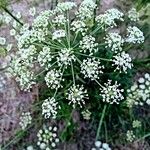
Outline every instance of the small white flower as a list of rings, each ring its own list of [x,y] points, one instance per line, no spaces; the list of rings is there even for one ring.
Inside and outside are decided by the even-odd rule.
[[[27,150],[34,150],[33,146],[29,146],[28,145]]]
[[[135,44],[138,43],[138,44],[143,43],[145,39],[142,31],[136,27],[135,26],[131,27],[131,26],[127,28],[127,32],[128,32],[126,40],[126,42]]]
[[[95,147],[90,150],[111,150],[111,149],[107,143],[103,143],[100,141],[96,141],[95,143]]]
[[[58,101],[57,103],[54,97],[50,98],[49,98],[45,100],[44,101],[42,105],[42,115],[44,115],[45,119],[50,118],[50,117],[54,119],[56,119],[57,113],[58,108],[60,108],[58,105]]]
[[[132,68],[132,66],[133,66],[131,57],[128,55],[130,54],[128,54],[123,51],[123,52],[120,53],[113,57],[115,58],[111,61],[113,61],[113,64],[111,65],[116,66],[116,70],[119,70],[120,72],[124,71],[123,72],[127,73],[127,70]]]
[[[11,29],[10,31],[10,35],[13,36],[17,35],[16,34],[16,30],[15,29]]]
[[[82,64],[81,65],[81,73],[84,74],[85,79],[86,78],[90,78],[91,80],[98,79],[99,79],[99,75],[103,73],[102,69],[105,67],[100,65],[100,61],[96,60],[94,59],[96,58],[86,58],[88,59],[84,59]]]
[[[14,15],[18,18],[16,19],[21,19],[22,15],[21,16],[21,12],[18,12]]]
[[[74,86],[70,87],[67,93],[67,98],[70,102],[69,101],[69,105],[72,104],[72,105],[75,109],[76,104],[78,104],[82,109],[82,105],[86,104],[85,103],[85,100],[83,99],[88,99],[88,97],[87,90],[84,90],[83,85],[82,86],[76,85],[72,85]]]
[[[105,86],[100,89],[102,98],[103,102],[106,102],[112,104],[114,103],[119,104],[119,102],[123,100],[124,99],[124,95],[123,97],[122,93],[124,91],[123,89],[119,89],[120,85],[120,84],[117,83],[117,80],[114,85],[112,85],[112,81],[111,80],[107,80],[109,81],[103,85]]]
[[[86,53],[88,51],[90,55],[92,55],[98,51],[98,47],[97,49],[98,43],[95,42],[96,39],[90,35],[87,35],[83,37],[82,41],[80,41],[80,48],[81,48],[80,52],[82,52]]]
[[[0,37],[0,45],[5,45],[6,43],[6,39],[4,37]]]
[[[118,33],[114,32],[112,33],[108,33],[108,35],[106,35],[105,42],[107,44],[106,48],[108,48],[108,46],[111,50],[112,51],[116,53],[118,53],[118,51],[122,51],[122,48],[124,41],[120,35]]]
[[[29,13],[31,16],[35,16],[36,12],[36,8],[34,7],[33,7],[29,9]]]
[[[52,40],[56,40],[56,39],[60,40],[60,38],[62,38],[66,36],[66,34],[65,30],[58,30],[54,31],[52,36]]]
[[[132,21],[137,22],[135,21],[139,21],[139,13],[135,10],[137,9],[133,8],[129,10],[128,13],[128,18]]]
[[[62,87],[60,83],[62,80],[63,82],[62,75],[61,71],[54,69],[52,70],[51,70],[46,74],[45,79],[47,86],[51,88],[52,89],[54,89]]]
[[[23,130],[30,124],[31,124],[32,118],[30,112],[24,112],[26,113],[22,113],[21,115],[19,124]]]

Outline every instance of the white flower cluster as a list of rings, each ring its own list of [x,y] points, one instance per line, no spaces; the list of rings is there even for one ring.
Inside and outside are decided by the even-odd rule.
[[[23,49],[19,49],[18,54],[19,55],[21,60],[23,61],[26,66],[30,66],[36,57],[34,56],[37,54],[37,50],[35,46],[33,45],[32,45],[27,48]]]
[[[44,65],[46,69],[50,68],[51,67],[51,63],[53,56],[51,55],[50,48],[48,47],[43,47],[43,50],[39,52],[38,57],[37,59],[41,67],[44,67]]]
[[[129,10],[128,13],[128,18],[132,21],[137,22],[135,21],[139,21],[139,13],[135,10],[137,9],[133,8]]]
[[[122,51],[122,47],[124,43],[124,39],[116,32],[111,32],[113,33],[108,33],[105,38],[105,43],[107,44],[106,47],[106,48],[110,48],[112,52],[118,53],[118,51]]]
[[[16,81],[18,81],[22,90],[29,91],[36,82],[35,80],[36,80],[34,73],[34,72],[28,69],[28,66],[26,66],[26,62],[24,66],[24,60],[20,59],[20,57],[19,56],[15,56],[15,60],[14,58],[11,63],[9,68],[8,69],[9,72],[15,77]]]
[[[41,27],[46,28],[48,25],[49,18],[52,14],[53,15],[54,12],[50,10],[46,10],[44,11],[43,11],[39,14],[41,15],[39,15],[34,19],[33,23],[33,27],[37,29],[39,28],[43,28]]]
[[[61,49],[60,52],[59,52],[57,57],[55,58],[57,58],[58,66],[62,66],[63,64],[67,69],[67,66],[71,64],[71,62],[76,60],[75,57],[74,53],[73,55],[73,50],[72,49],[64,48],[65,49]]]
[[[65,30],[59,29],[61,30],[58,30],[54,31],[52,36],[52,40],[56,40],[56,39],[60,41],[62,40],[60,39],[66,36],[66,34]]]
[[[48,128],[45,127],[43,130],[39,130],[38,135],[37,133],[38,140],[37,144],[41,150],[51,150],[52,148],[56,148],[57,144],[59,143],[59,139],[57,135],[57,127],[51,127],[51,126]]]
[[[135,140],[135,136],[132,130],[128,130],[126,134],[127,139],[126,140],[130,142],[133,142]]]
[[[114,8],[108,10],[103,14],[101,14],[98,16],[96,18],[97,23],[102,26],[102,28],[108,27],[112,27],[111,28],[115,26],[117,26],[117,23],[116,25],[115,20],[124,21],[123,16],[125,15],[123,13],[118,10]]]
[[[81,32],[83,36],[84,34],[85,36],[85,33],[87,30],[86,24],[82,21],[80,20],[76,20],[78,21],[73,21],[71,24],[71,30],[77,32],[75,33]]]
[[[76,3],[72,2],[61,2],[60,4],[59,2],[54,11],[58,13],[62,13],[66,11],[68,11],[76,7],[77,6]]]
[[[90,120],[91,118],[91,112],[87,109],[81,112],[84,119],[86,120]]]
[[[143,43],[145,39],[142,31],[136,27],[134,25],[133,27],[129,26],[127,29],[128,34],[127,35],[126,42],[135,44],[138,43],[138,44]]]
[[[85,79],[86,78],[90,78],[92,80],[99,79],[99,75],[103,73],[102,69],[105,67],[99,64],[101,64],[100,61],[96,60],[94,59],[96,58],[86,58],[88,59],[84,59],[81,65],[81,73],[84,74]]]
[[[53,23],[58,26],[65,25],[66,22],[68,21],[66,17],[62,14],[61,15],[57,15],[54,19],[55,20],[52,20]]]
[[[30,112],[24,112],[26,113],[23,112],[20,117],[20,120],[19,124],[21,127],[23,131],[29,124],[31,124],[32,119],[31,114]]]
[[[133,87],[132,85],[131,88],[127,90],[128,94],[126,101],[127,106],[129,107],[133,107],[135,105],[139,105],[143,106],[146,102],[147,105],[150,105],[150,74],[146,73],[143,78],[142,76],[138,81],[138,83],[134,83]]]
[[[90,150],[111,150],[111,149],[107,143],[103,143],[100,141],[96,141],[95,143],[95,147]]]
[[[20,85],[21,89],[21,90],[28,91],[31,89],[34,84],[36,84],[35,80],[35,76],[33,72],[27,70],[24,72],[20,72],[20,76],[16,77],[16,81],[18,81]]]
[[[113,61],[113,64],[111,65],[116,66],[116,70],[120,70],[118,71],[127,73],[127,70],[132,68],[132,66],[133,66],[131,57],[128,55],[130,54],[128,54],[123,51],[124,52],[119,53],[113,57],[115,58],[111,61]]]
[[[95,37],[94,37],[90,35],[87,35],[83,37],[82,41],[80,41],[80,48],[81,48],[80,52],[82,52],[87,53],[85,52],[89,51],[89,55],[92,55],[98,51],[98,48],[96,48],[98,45],[99,44],[94,42],[96,41]]]
[[[63,75],[60,70],[52,69],[54,70],[50,70],[49,73],[48,71],[45,77],[45,79],[47,86],[51,88],[52,89],[54,89],[62,87],[63,86],[59,83],[64,80],[62,80],[62,75]]]
[[[120,84],[117,83],[117,80],[114,85],[111,85],[112,83],[111,79],[110,81],[109,79],[107,83],[104,83],[104,87],[103,87],[100,89],[102,98],[103,102],[106,102],[112,104],[114,103],[119,104],[120,101],[124,100],[124,96],[122,94],[123,90],[124,91],[123,89],[119,89],[120,85]]]
[[[45,119],[50,118],[56,119],[57,114],[57,110],[61,107],[58,105],[58,103],[53,96],[52,98],[49,97],[48,99],[44,100],[43,104],[42,105],[42,115],[44,115]]]
[[[94,12],[94,10],[96,7],[97,6],[93,0],[83,0],[83,1],[80,5],[78,12],[76,14],[80,19],[85,21],[87,19],[92,19]]]
[[[83,85],[82,86],[76,85],[72,85],[74,86],[70,87],[67,93],[67,99],[69,100],[69,104],[73,104],[72,105],[74,109],[77,103],[82,109],[82,105],[86,104],[85,103],[85,100],[83,99],[88,99],[88,97],[87,90],[84,90]]]
[[[30,30],[29,29],[24,32],[20,35],[19,35],[15,38],[19,41],[18,42],[17,44],[19,48],[21,48],[25,46],[26,47],[27,47],[32,44],[36,42],[37,41],[41,41],[39,42],[44,41],[45,41],[45,37],[47,34],[48,33],[47,28],[40,28],[36,29],[32,28],[34,29]],[[23,28],[22,30],[24,30]]]
[[[132,123],[132,127],[135,128],[140,128],[142,126],[141,121],[137,120],[134,120]]]

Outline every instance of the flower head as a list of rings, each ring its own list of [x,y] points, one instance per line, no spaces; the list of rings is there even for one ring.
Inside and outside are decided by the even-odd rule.
[[[81,73],[84,74],[85,79],[86,78],[90,78],[91,80],[98,79],[99,79],[99,75],[103,73],[102,68],[103,70],[104,66],[100,65],[100,61],[96,60],[94,59],[96,58],[86,58],[88,59],[84,59],[82,64],[81,65]]]
[[[138,44],[143,43],[145,38],[144,37],[143,32],[141,30],[134,26],[132,28],[131,26],[127,28],[127,32],[128,32],[126,40],[126,42],[135,44],[138,43]]]
[[[96,39],[90,35],[87,35],[83,37],[82,41],[80,41],[80,46],[81,50],[80,51],[85,53],[88,52],[89,52],[90,55],[92,55],[98,51],[97,47],[98,45],[99,44],[95,42]]]
[[[60,108],[58,105],[58,101],[57,103],[54,97],[50,98],[50,96],[48,99],[44,100],[43,104],[42,105],[42,116],[43,114],[46,119],[52,117],[50,118],[56,119],[57,113],[58,108]]]
[[[83,85],[81,86],[77,85],[73,85],[72,88],[71,86],[67,93],[67,99],[70,101],[69,104],[72,104],[75,109],[75,105],[77,104],[81,107],[83,107],[81,106],[85,104],[84,98],[85,99],[89,99],[88,98],[87,90],[84,90]]]
[[[103,102],[106,102],[112,104],[114,103],[119,104],[119,102],[123,100],[124,98],[122,94],[123,90],[124,91],[123,89],[119,89],[120,85],[120,84],[117,83],[117,80],[114,85],[112,85],[112,81],[111,80],[107,80],[109,81],[103,85],[105,86],[100,89],[102,98]]]
[[[76,59],[75,60],[75,55],[73,54],[73,50],[71,49],[63,48],[65,49],[61,49],[61,50],[58,54],[57,58],[58,66],[60,66],[64,65],[66,67],[71,64],[71,61],[75,61]]]
[[[51,88],[52,89],[60,88],[61,86],[60,82],[62,81],[62,74],[60,70],[52,69],[54,70],[51,70],[46,74],[45,79],[47,86]]]
[[[114,32],[112,33],[108,33],[110,34],[106,35],[105,42],[107,44],[106,48],[110,47],[108,48],[110,48],[112,52],[118,53],[118,51],[122,51],[122,48],[124,41],[122,38],[118,33]]]
[[[135,21],[139,21],[139,13],[135,10],[137,9],[133,8],[129,10],[128,13],[128,18],[132,21],[137,22]]]
[[[111,28],[115,26],[116,26],[118,25],[114,22],[117,20],[123,21],[123,16],[124,14],[118,10],[114,8],[108,10],[103,14],[101,14],[98,16],[96,18],[97,23],[101,25],[103,27],[101,28],[111,27]]]
[[[131,57],[128,55],[130,54],[128,54],[123,51],[123,52],[120,53],[113,57],[115,58],[111,61],[113,61],[113,66],[116,66],[116,70],[119,70],[120,72],[124,71],[123,72],[127,73],[127,70],[132,68],[133,64],[131,63],[132,61]]]

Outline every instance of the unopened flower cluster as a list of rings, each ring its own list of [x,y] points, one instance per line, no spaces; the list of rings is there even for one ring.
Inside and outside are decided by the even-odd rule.
[[[23,130],[26,129],[26,128],[30,123],[31,125],[32,119],[30,112],[24,112],[26,113],[23,112],[20,117],[20,120],[19,124]]]
[[[59,143],[59,139],[57,135],[57,127],[52,127],[50,126],[49,128],[45,127],[42,129],[41,128],[37,134],[38,140],[37,144],[41,150],[50,150],[56,148],[57,144]]]
[[[128,92],[128,96],[126,102],[126,103],[128,107],[132,107],[137,105],[142,106],[145,104],[150,105],[150,74],[147,73],[143,76],[145,77],[140,77],[137,83],[136,81],[127,92]]]

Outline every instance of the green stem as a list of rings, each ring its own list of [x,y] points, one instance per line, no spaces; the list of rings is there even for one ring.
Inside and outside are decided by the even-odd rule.
[[[98,140],[100,133],[100,132],[102,125],[105,114],[107,106],[108,105],[104,105],[104,106],[101,117],[100,119],[98,128],[96,136],[96,140]]]
[[[75,79],[73,66],[72,61],[71,60],[71,67],[73,80],[74,86],[75,84]]]
[[[110,59],[108,59],[97,57],[84,54],[83,53],[75,52],[76,54],[88,57],[90,57],[98,59],[105,61],[113,61]]]

